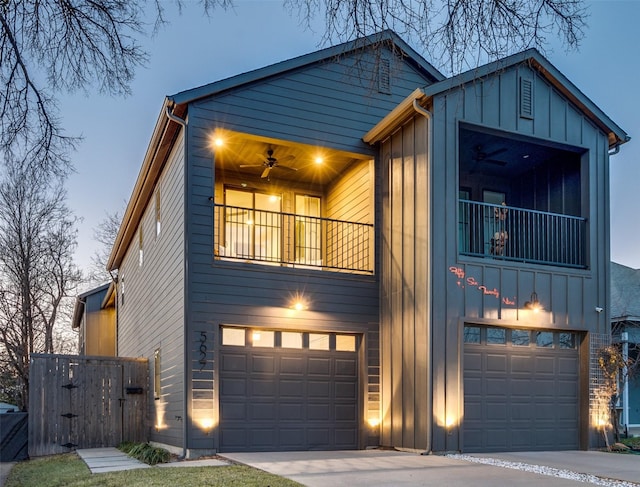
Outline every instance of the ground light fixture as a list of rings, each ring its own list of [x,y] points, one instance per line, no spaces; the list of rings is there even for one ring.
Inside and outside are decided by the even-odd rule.
[[[524,309],[531,310],[536,313],[540,311],[542,307],[539,301],[537,293],[533,291],[530,297],[530,300],[525,302],[524,305]]]

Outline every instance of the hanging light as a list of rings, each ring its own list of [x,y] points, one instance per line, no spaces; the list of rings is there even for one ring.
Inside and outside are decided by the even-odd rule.
[[[534,290],[531,295],[530,300],[525,302],[524,305],[524,309],[531,310],[535,313],[539,312],[542,308],[542,307],[538,299],[538,295]]]

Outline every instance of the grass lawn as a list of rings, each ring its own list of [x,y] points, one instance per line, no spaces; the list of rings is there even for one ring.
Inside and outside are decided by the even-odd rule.
[[[134,487],[170,486],[175,487],[219,486],[266,487],[293,487],[302,485],[296,482],[249,467],[240,465],[208,467],[160,468],[149,468],[110,473],[92,474],[83,461],[74,453],[38,458],[16,464],[11,471],[5,487],[91,487],[98,486],[119,487],[123,486]]]

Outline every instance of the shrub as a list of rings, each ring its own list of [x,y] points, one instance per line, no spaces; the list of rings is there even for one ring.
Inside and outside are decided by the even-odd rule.
[[[170,459],[170,454],[167,450],[153,446],[148,443],[141,443],[123,442],[117,447],[122,451],[126,453],[130,456],[150,465],[155,465],[159,463],[167,463]]]

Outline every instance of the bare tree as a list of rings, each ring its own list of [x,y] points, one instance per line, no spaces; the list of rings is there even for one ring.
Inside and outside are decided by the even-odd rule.
[[[94,230],[94,240],[100,244],[100,247],[96,250],[91,258],[91,266],[88,278],[89,282],[97,285],[109,281],[112,277],[107,270],[107,263],[121,223],[121,216],[118,211],[113,213],[107,213],[103,219]]]
[[[550,35],[558,36],[568,50],[579,48],[588,15],[584,0],[324,0],[285,0],[285,7],[299,13],[301,20],[309,26],[316,15],[323,15],[325,20],[324,42],[353,39],[387,29],[395,30],[400,35],[413,41],[419,49],[427,53],[431,62],[439,68],[452,74],[530,47],[535,47],[544,52]]]
[[[81,274],[73,263],[73,255],[76,245],[75,220],[66,205],[62,180],[49,177],[31,167],[25,167],[19,161],[6,164],[4,179],[0,184],[0,337],[1,365],[9,368],[19,385],[18,405],[23,409],[28,405],[29,358],[31,353],[52,353],[56,351],[56,327],[65,308],[64,300],[72,295],[81,279]]]
[[[53,1],[0,0],[0,152],[15,158],[22,156],[25,164],[35,161],[43,168],[59,172],[68,169],[68,154],[78,140],[64,133],[56,105],[56,95],[62,91],[93,90],[115,95],[129,94],[131,81],[136,68],[145,63],[148,56],[137,40],[167,22],[166,5],[173,4],[180,12],[187,2],[175,0],[171,3],[162,0],[75,0]],[[587,15],[583,0],[324,0],[283,0],[284,8],[300,17],[309,27],[318,15],[325,18],[324,43],[349,40],[386,29],[392,29],[413,41],[437,67],[453,73],[467,66],[474,66],[484,58],[491,60],[528,47],[545,48],[548,35],[559,35],[568,48],[576,48],[582,38]],[[228,9],[233,7],[233,0],[199,0],[200,6],[208,16],[217,8]]]

